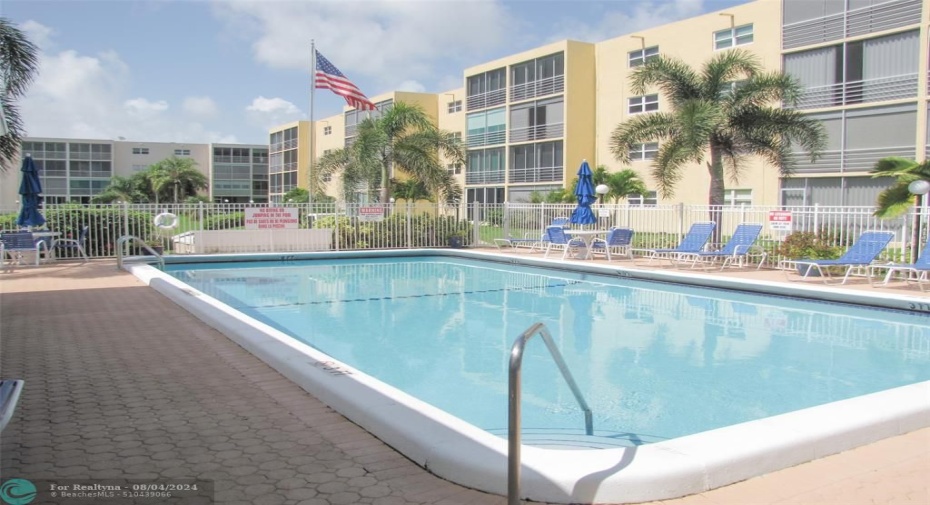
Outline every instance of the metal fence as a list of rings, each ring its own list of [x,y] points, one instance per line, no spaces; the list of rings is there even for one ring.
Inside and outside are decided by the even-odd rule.
[[[43,209],[48,229],[75,239],[83,227],[88,227],[86,250],[91,257],[113,257],[117,238],[130,234],[171,254],[196,251],[186,245],[201,232],[215,232],[219,245],[207,252],[307,251],[307,242],[287,239],[309,229],[325,232],[328,250],[449,247],[452,239],[467,247],[494,247],[497,238],[540,238],[546,226],[556,218],[570,216],[574,208],[572,204],[474,204],[454,206],[422,202],[415,204],[289,204],[285,205],[204,203],[181,204],[48,205]],[[913,261],[928,233],[928,214],[925,206],[920,216],[915,208],[901,218],[876,219],[873,207],[775,206],[727,206],[714,208],[704,205],[661,205],[595,204],[598,223],[584,227],[605,230],[612,226],[632,228],[636,232],[634,246],[645,249],[675,246],[693,223],[713,220],[720,224],[710,249],[721,247],[740,223],[759,223],[765,225],[759,243],[769,254],[767,261],[771,266],[784,257],[779,255],[779,245],[791,232],[813,232],[827,245],[844,250],[865,230],[890,230],[896,237],[881,258],[890,261]],[[245,231],[256,228],[245,223],[246,215],[259,209],[286,208],[297,212],[297,226],[275,230],[276,240],[243,244],[236,242]],[[0,205],[0,230],[14,229],[18,208]],[[171,229],[158,228],[153,222],[154,217],[165,212],[177,215],[177,226]]]

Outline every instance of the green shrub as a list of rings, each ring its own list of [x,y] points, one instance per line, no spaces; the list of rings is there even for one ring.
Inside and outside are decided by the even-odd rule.
[[[205,217],[202,224],[203,230],[219,230],[239,228],[244,226],[245,216],[244,212],[230,212],[228,213],[217,213],[208,217]]]
[[[84,226],[88,226],[88,233],[85,248],[89,256],[107,256],[112,255],[117,239],[126,234],[127,229],[131,234],[146,240],[154,235],[153,215],[149,212],[131,211],[125,212],[123,208],[106,206],[101,208],[96,208],[75,204],[53,206],[44,212],[48,225],[56,231],[61,232],[65,238],[77,238],[80,231]]]
[[[795,232],[790,234],[780,243],[776,249],[776,254],[789,259],[834,259],[840,257],[842,253],[842,248],[837,246],[832,245],[832,241],[818,234],[811,232]]]

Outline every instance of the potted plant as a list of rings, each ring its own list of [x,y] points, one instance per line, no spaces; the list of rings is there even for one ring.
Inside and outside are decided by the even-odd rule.
[[[448,233],[447,238],[449,248],[464,248],[465,237],[463,232],[459,231]]]

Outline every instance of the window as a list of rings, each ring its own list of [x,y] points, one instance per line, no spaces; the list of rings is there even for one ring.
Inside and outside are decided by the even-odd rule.
[[[635,144],[630,146],[630,159],[633,161],[641,161],[655,159],[658,149],[658,143],[644,143],[642,144]]]
[[[654,191],[650,191],[645,194],[632,194],[627,197],[628,201],[631,206],[657,206],[657,193]]]
[[[632,97],[628,99],[628,114],[634,114],[656,111],[659,107],[658,98],[658,94],[653,94],[649,95]]]
[[[492,144],[501,144],[505,143],[506,123],[506,111],[504,107],[483,112],[469,114],[466,121],[467,125],[467,142],[469,147],[475,147]]]
[[[462,109],[462,101],[460,100],[455,100],[457,101],[448,102],[448,113],[456,113],[461,111]]]
[[[752,205],[752,189],[726,189],[724,195],[724,206],[733,206]]]
[[[175,149],[174,151],[174,155],[177,156],[190,156],[192,152],[188,149]]]
[[[138,164],[133,164],[130,169],[134,172],[138,172],[145,171],[148,167],[148,165]]]
[[[631,68],[643,65],[646,62],[659,56],[659,45],[647,48],[629,52],[628,55],[629,67]]]
[[[323,156],[325,156],[331,153],[332,151],[332,149],[325,149],[323,152]]]
[[[753,43],[753,25],[750,24],[714,32],[714,46],[715,50],[724,49],[736,46]]]
[[[137,155],[148,155],[149,153],[149,148],[145,147],[136,147],[132,148],[132,154]]]
[[[326,135],[331,135],[332,133],[332,127],[330,126],[325,126],[323,129],[323,134]]]
[[[459,175],[461,172],[461,164],[448,164],[446,168],[448,173],[451,175]]]
[[[564,105],[562,97],[549,99],[512,106],[510,110],[510,142],[519,142],[561,137],[564,132]]]
[[[322,182],[327,183],[331,182],[332,178],[332,174],[325,174],[320,178],[322,178]]]
[[[453,139],[454,139],[459,142],[462,142],[462,132],[453,132],[452,135]]]

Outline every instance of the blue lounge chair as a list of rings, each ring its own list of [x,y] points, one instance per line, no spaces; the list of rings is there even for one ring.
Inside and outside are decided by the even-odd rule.
[[[862,267],[869,267],[894,237],[894,233],[889,231],[864,231],[851,247],[838,259],[828,259],[818,260],[812,259],[784,260],[779,263],[780,268],[784,269],[788,280],[798,280],[792,278],[791,272],[795,270],[801,279],[806,279],[810,276],[820,276],[826,284],[832,279],[829,270],[823,267],[846,267],[845,274],[840,284],[845,284],[854,269]]]
[[[608,261],[612,261],[612,249],[614,254],[620,254],[625,257],[632,260],[632,243],[634,234],[634,230],[627,228],[611,228],[604,239],[595,238],[592,242],[591,250],[591,254],[605,254]]]
[[[582,239],[576,238],[569,239],[562,226],[548,226],[546,230],[546,250],[545,257],[548,257],[550,251],[554,248],[559,249],[563,249],[562,259],[565,259],[570,251],[575,251],[580,248],[585,248],[585,243]]]
[[[544,230],[540,233],[539,238],[532,238],[528,232],[523,238],[509,236],[505,238],[498,238],[494,239],[495,244],[499,250],[506,245],[512,248],[523,247],[529,247],[531,252],[538,248],[541,250],[545,247],[547,239],[546,231]],[[548,226],[559,226],[564,228],[569,225],[570,220],[566,217],[554,217]]]
[[[718,259],[723,259],[721,270],[732,264],[742,267],[752,251],[761,257],[756,269],[760,268],[768,254],[760,247],[755,244],[763,228],[761,224],[751,224],[745,223],[739,225],[723,248],[718,251],[700,251],[692,253],[682,253],[678,259],[682,262],[690,261],[692,269],[700,263],[714,265]]]
[[[715,222],[698,222],[693,224],[678,246],[674,248],[654,249],[635,249],[635,251],[646,252],[645,256],[651,260],[649,261],[662,258],[669,259],[673,261],[678,259],[684,254],[696,253],[702,251],[713,233],[715,226]]]
[[[55,239],[52,243],[52,249],[63,252],[65,251],[69,251],[68,257],[72,257],[76,254],[80,255],[82,259],[82,262],[87,262],[89,258],[86,252],[85,245],[87,241],[90,226],[84,225],[80,230],[77,238],[63,238]]]
[[[37,240],[31,232],[5,232],[0,234],[0,262],[5,262],[7,253],[11,256],[11,261],[17,263],[23,263],[23,253],[35,253],[35,266],[39,265],[43,252],[46,259],[50,258],[48,244],[43,240]]]
[[[928,281],[928,272],[930,272],[930,240],[926,243],[921,253],[917,260],[913,263],[893,263],[874,265],[870,267],[870,274],[869,279],[871,284],[873,278],[871,274],[878,270],[884,270],[887,272],[881,285],[883,286],[887,285],[895,273],[902,273],[906,274],[904,282],[915,281],[922,291],[925,291],[924,283]]]

